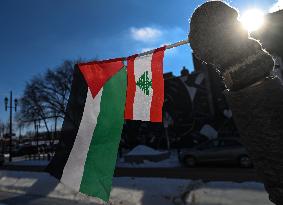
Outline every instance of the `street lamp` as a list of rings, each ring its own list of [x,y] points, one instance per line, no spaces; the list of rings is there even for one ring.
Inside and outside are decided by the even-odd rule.
[[[14,107],[12,103],[13,102],[12,97],[12,91],[10,91],[10,99],[7,98],[9,97],[5,97],[4,101],[5,105],[5,110],[7,111],[9,107],[10,111],[10,116],[9,133],[9,160],[11,163],[12,159],[12,117],[13,107],[16,113],[17,109],[18,103],[18,100],[16,99],[14,99]],[[10,104],[8,107],[8,102],[10,102]]]
[[[17,112],[18,100],[19,99],[14,99],[14,103],[15,107],[14,105],[15,112]]]

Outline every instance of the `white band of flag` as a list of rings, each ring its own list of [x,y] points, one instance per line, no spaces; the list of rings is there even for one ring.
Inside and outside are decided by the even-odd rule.
[[[127,72],[128,80],[127,95],[125,113],[125,119],[158,122],[162,122],[162,109],[164,98],[164,90],[163,67],[163,59],[164,55],[165,47],[157,49],[151,54],[143,56],[133,56],[128,58],[128,63]]]
[[[99,92],[95,98],[93,99],[90,89],[88,87],[88,91],[86,101],[82,118],[76,138],[67,162],[64,168],[63,173],[61,178],[61,182],[66,185],[73,188],[74,190],[79,191],[81,182],[83,176],[84,168],[85,163],[92,138],[94,129],[95,129],[97,122],[97,117],[100,111],[100,104],[103,87]]]

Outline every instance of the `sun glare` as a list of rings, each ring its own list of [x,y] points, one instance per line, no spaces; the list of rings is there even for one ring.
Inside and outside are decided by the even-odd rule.
[[[249,31],[250,32],[254,31],[258,29],[263,25],[264,21],[264,13],[261,11],[257,9],[252,9],[247,11],[241,16],[240,20],[242,23],[245,29]]]

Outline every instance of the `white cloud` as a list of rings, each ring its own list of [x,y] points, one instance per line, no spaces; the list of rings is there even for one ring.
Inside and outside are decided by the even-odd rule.
[[[139,28],[139,29],[134,27],[127,29],[127,33],[125,37],[125,38],[129,38],[130,37],[135,42],[131,42],[132,51],[133,49],[136,53],[140,53],[155,49],[156,48],[161,47],[165,45],[169,45],[184,39],[187,37],[187,31],[186,31],[179,27],[164,28],[164,27],[159,26],[157,27],[147,27]],[[142,39],[140,37],[137,41],[137,36],[141,37],[142,35],[138,34],[137,30],[143,31],[144,30],[151,30],[151,29],[159,31],[158,34],[153,37],[154,38],[140,40]],[[180,48],[174,48],[166,50],[165,54],[166,58],[170,58],[171,60],[180,54]],[[181,52],[187,52],[187,50],[185,50],[181,48]],[[185,45],[181,47],[185,47],[189,50],[189,47]],[[145,28],[152,28],[150,29],[143,29]],[[191,53],[190,49],[188,53]],[[130,33],[129,35],[129,31],[131,31]],[[139,33],[143,33],[145,32],[141,32]],[[136,34],[138,35],[133,35]]]
[[[273,12],[283,9],[283,0],[279,0],[274,4],[273,4],[271,8],[270,7],[269,12]]]
[[[160,37],[162,36],[163,32],[160,30],[156,28],[150,27],[145,27],[139,28],[133,27],[131,28],[130,29],[131,37],[135,40],[145,42],[150,42],[154,41]]]

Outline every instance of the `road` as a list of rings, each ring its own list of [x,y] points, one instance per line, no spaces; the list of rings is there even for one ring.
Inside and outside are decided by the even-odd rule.
[[[254,169],[248,169],[233,167],[205,167],[191,168],[177,167],[175,168],[117,168],[115,171],[115,176],[120,177],[124,176],[137,177],[156,177],[177,178],[192,179],[194,180],[201,179],[204,181],[232,181],[236,182],[251,181],[260,181],[256,174]]]
[[[92,205],[98,205],[95,203],[90,203],[78,201],[62,199],[54,198],[43,197],[28,195],[19,194],[6,192],[0,192],[0,205],[46,205]]]
[[[115,177],[121,177],[125,176],[130,177],[156,177],[175,178],[194,179],[192,180],[201,179],[204,181],[232,181],[236,182],[251,181],[260,181],[256,174],[254,169],[250,169],[234,167],[226,167],[206,166],[208,167],[184,168],[186,167],[164,168],[132,168],[120,167],[115,169]],[[0,169],[4,170],[27,171],[31,171],[44,172],[46,167],[40,166],[25,166],[9,165],[0,167]]]

